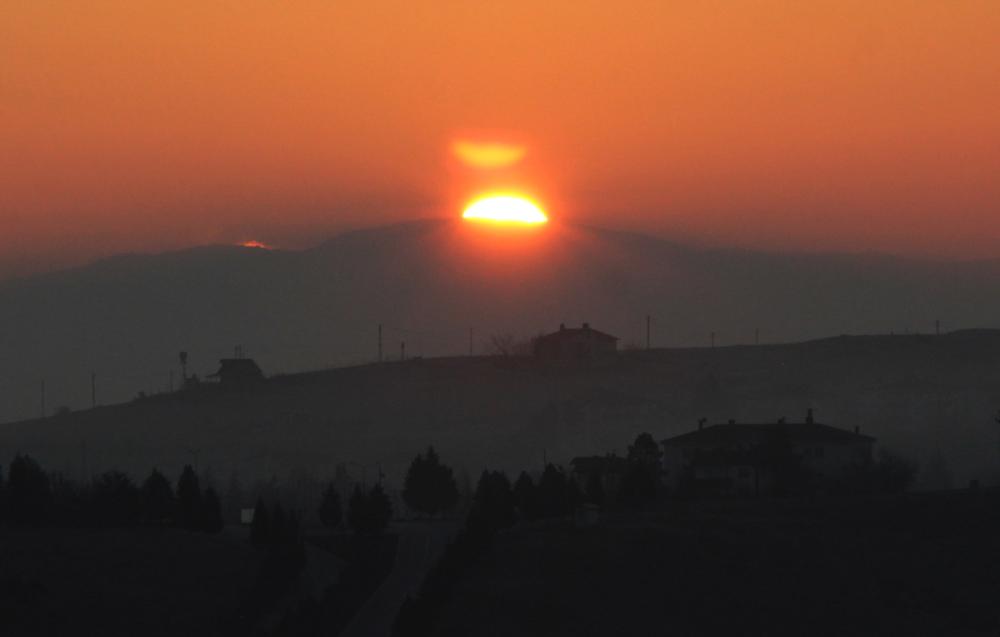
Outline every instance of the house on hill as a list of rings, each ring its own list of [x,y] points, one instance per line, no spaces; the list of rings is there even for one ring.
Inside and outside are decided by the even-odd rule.
[[[534,355],[536,359],[545,362],[582,363],[611,359],[617,352],[618,338],[590,327],[589,323],[583,323],[582,328],[568,328],[561,323],[559,331],[537,337],[534,343]]]
[[[261,369],[253,359],[245,358],[220,359],[220,369],[210,378],[218,378],[220,386],[226,389],[242,389],[259,383],[264,380],[264,375]]]
[[[727,423],[707,426],[702,422],[697,430],[662,441],[667,485],[675,489],[686,489],[706,495],[754,495],[772,493],[790,482],[796,487],[808,482],[814,487],[833,486],[846,480],[860,467],[870,465],[875,438],[860,433],[856,427],[853,432],[816,422],[810,408],[804,422],[792,423],[782,419],[774,423],[754,424],[739,424],[732,420]]]

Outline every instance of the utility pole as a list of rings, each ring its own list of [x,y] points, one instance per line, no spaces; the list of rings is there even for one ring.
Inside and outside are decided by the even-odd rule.
[[[378,362],[383,362],[383,327],[381,323],[378,326]]]
[[[92,402],[92,408],[96,408],[97,404],[96,376],[96,372],[92,372],[91,377]]]
[[[651,316],[647,314],[646,317],[646,349],[649,350],[651,349]]]
[[[41,382],[41,395],[40,400],[41,418],[45,418],[46,414],[46,381],[43,379]]]
[[[405,361],[405,348],[406,346],[405,341],[401,341],[400,344],[400,359],[401,361]]]
[[[179,355],[180,362],[181,366],[182,376],[182,387],[186,383],[187,377],[187,371],[188,353],[185,351],[181,351]]]

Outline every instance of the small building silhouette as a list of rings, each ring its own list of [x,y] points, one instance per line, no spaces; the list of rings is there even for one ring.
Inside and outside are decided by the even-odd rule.
[[[781,480],[791,472],[795,481],[811,481],[810,488],[823,488],[845,481],[855,470],[870,465],[875,438],[860,433],[856,427],[854,432],[815,422],[811,408],[804,422],[790,423],[782,419],[774,423],[756,424],[738,424],[732,420],[727,423],[708,426],[701,422],[697,430],[661,441],[663,447],[667,486],[674,488],[688,488],[703,494],[716,495],[755,495],[773,492]]]
[[[589,323],[583,323],[582,328],[568,328],[561,323],[559,331],[537,337],[534,343],[534,355],[536,359],[547,362],[581,363],[604,360],[614,357],[617,351],[618,338],[590,327]]]
[[[245,358],[220,359],[220,370],[210,377],[218,378],[220,386],[227,389],[239,389],[249,387],[263,381],[264,377],[262,370],[253,359]]]
[[[613,497],[618,491],[622,481],[630,466],[627,459],[613,454],[603,455],[574,457],[570,462],[572,469],[571,477],[581,490],[585,490],[590,479],[596,475],[600,479],[602,488],[607,495]]]

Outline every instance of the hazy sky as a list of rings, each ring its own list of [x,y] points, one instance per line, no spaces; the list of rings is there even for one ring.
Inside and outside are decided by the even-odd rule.
[[[949,256],[1000,256],[1000,1],[675,1],[318,1],[3,0],[0,4],[0,273],[59,265],[125,250],[156,250],[206,243],[260,239],[288,246],[314,243],[338,229],[453,213],[486,182],[450,158],[448,148],[458,138],[515,140],[528,146],[526,160],[502,180],[540,196],[553,216],[704,242],[799,250],[868,250]]]

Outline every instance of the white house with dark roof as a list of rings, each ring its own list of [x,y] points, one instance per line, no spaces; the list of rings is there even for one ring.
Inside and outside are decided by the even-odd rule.
[[[783,419],[773,423],[728,423],[705,426],[702,422],[697,430],[661,441],[667,486],[678,489],[686,479],[698,485],[700,491],[722,495],[768,493],[775,483],[779,462],[790,453],[797,457],[797,463],[821,484],[835,483],[845,479],[858,468],[871,463],[875,438],[860,433],[857,428],[851,431],[815,422],[811,408],[804,422],[787,422]]]

